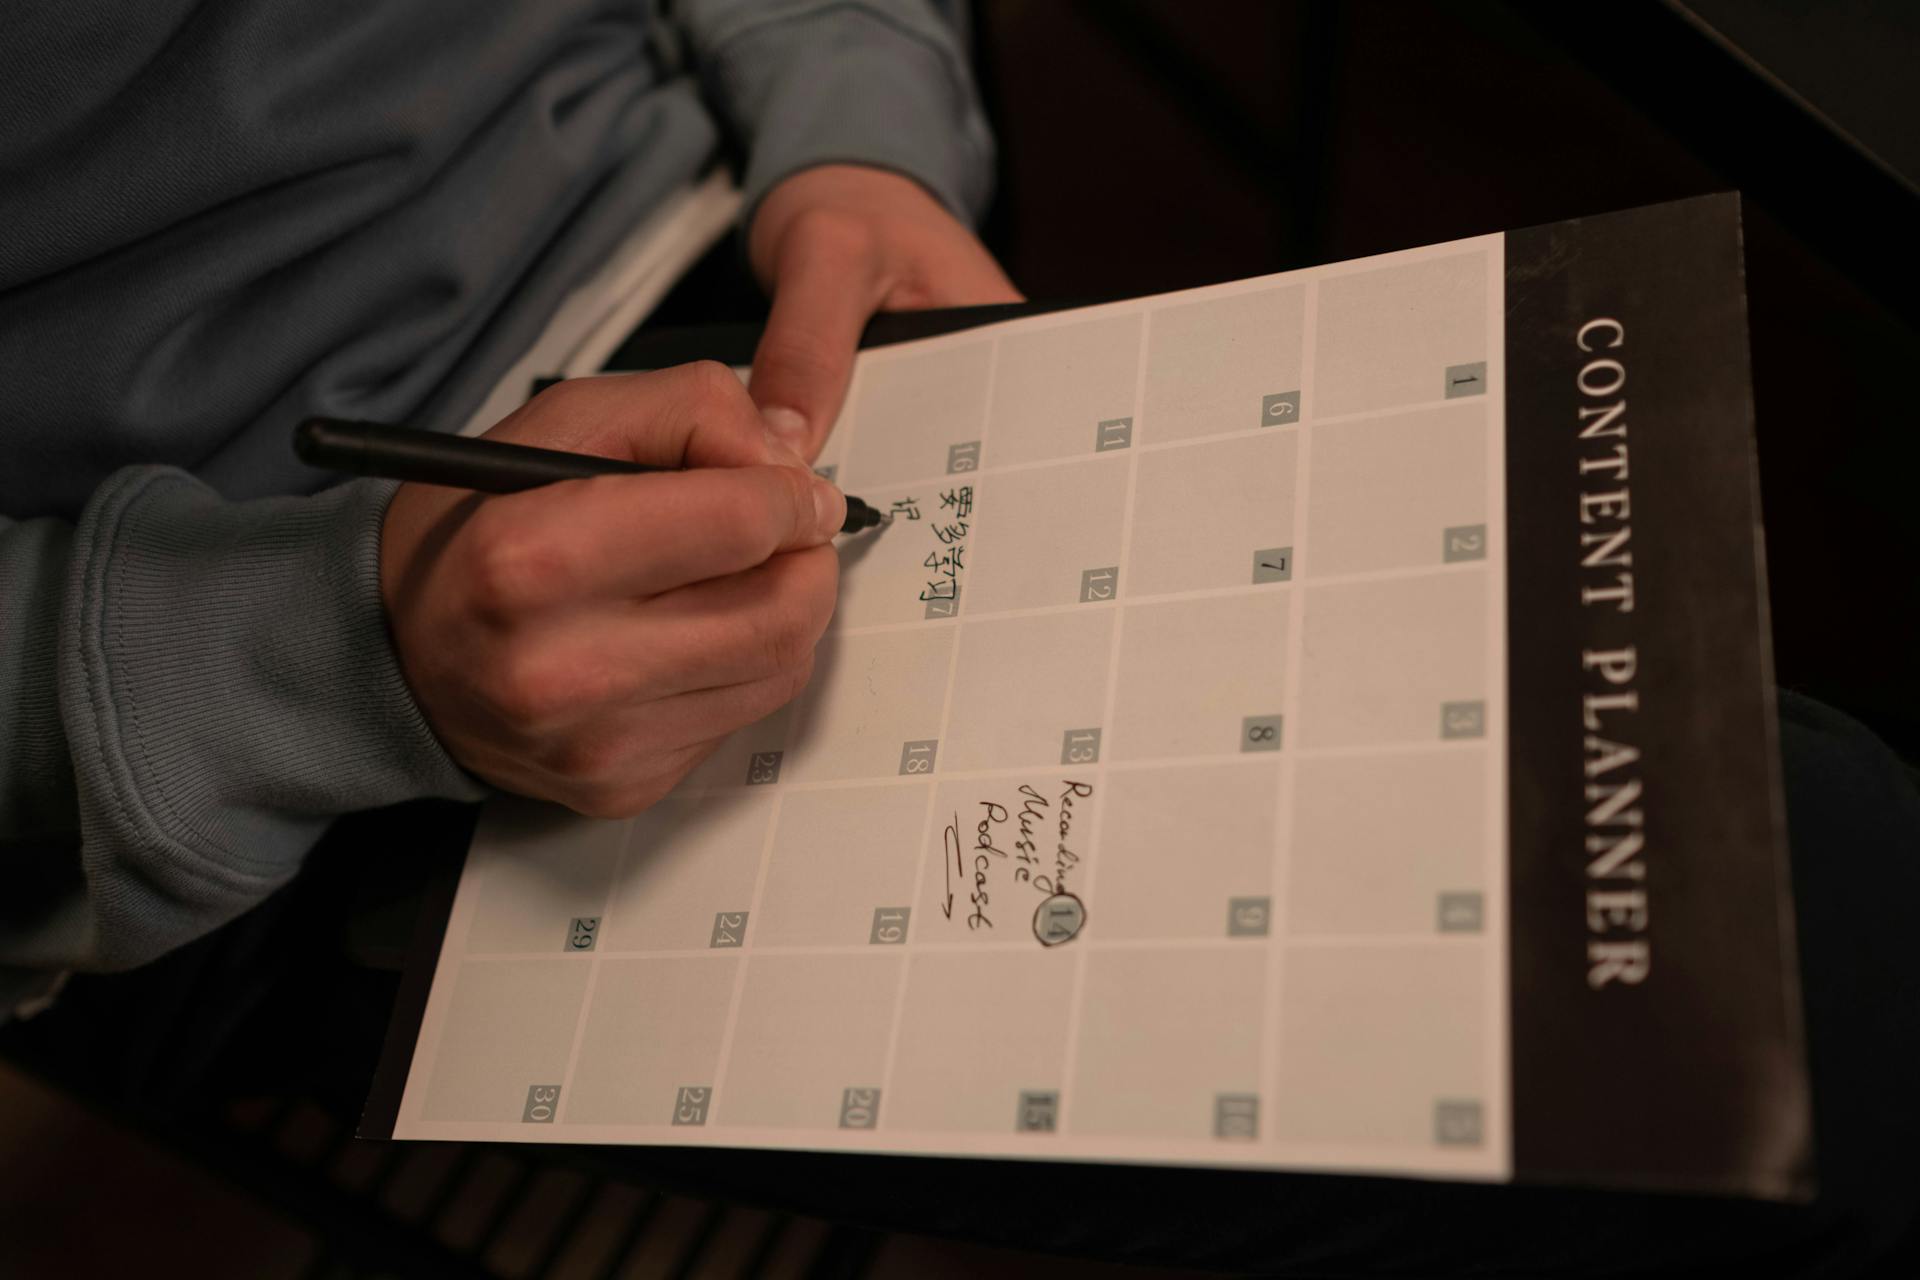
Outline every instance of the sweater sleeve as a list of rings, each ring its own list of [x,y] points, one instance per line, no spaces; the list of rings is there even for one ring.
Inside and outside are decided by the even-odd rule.
[[[743,184],[747,220],[772,185],[801,169],[828,163],[858,163],[891,170],[917,180],[964,221],[978,220],[990,194],[994,149],[959,36],[934,0],[685,0],[675,8],[686,46],[716,111],[746,144],[748,158]]]
[[[448,758],[414,703],[389,642],[378,583],[378,534],[392,486],[363,480],[313,496],[229,502],[183,471],[143,465],[118,471],[95,492],[75,525],[50,518],[0,523],[0,884],[0,984],[19,990],[33,973],[124,968],[144,962],[235,917],[288,879],[333,816],[419,797],[480,798],[485,789]]]

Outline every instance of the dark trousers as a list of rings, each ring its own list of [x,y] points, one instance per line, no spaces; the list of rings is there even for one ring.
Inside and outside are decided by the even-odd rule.
[[[1296,1274],[1781,1275],[1913,1274],[1920,1171],[1920,793],[1910,772],[1859,723],[1805,698],[1782,694],[1781,733],[1814,1098],[1820,1191],[1812,1205],[1788,1206],[1709,1198],[1350,1177],[896,1157],[602,1148],[548,1148],[546,1158],[576,1166],[611,1165],[673,1188],[876,1227],[955,1235],[981,1242],[1115,1259]],[[461,836],[460,813],[429,806],[351,819],[315,853],[308,872],[256,913],[138,973],[76,980],[53,1011],[0,1032],[0,1048],[55,1079],[134,1114],[208,1114],[225,1099],[301,1088],[353,1115],[371,1076],[397,979],[379,953],[403,927],[416,897],[425,844]]]

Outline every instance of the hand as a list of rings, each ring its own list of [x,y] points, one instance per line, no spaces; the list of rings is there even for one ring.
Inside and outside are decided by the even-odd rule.
[[[875,311],[1021,301],[1021,296],[979,240],[919,184],[891,172],[851,165],[827,165],[801,171],[776,185],[762,201],[749,230],[749,255],[757,275],[772,294],[772,311],[754,359],[751,391],[770,427],[809,461],[817,456],[843,404],[860,334]]]
[[[459,764],[495,785],[603,817],[629,816],[659,800],[729,732],[771,713],[803,688],[836,599],[838,560],[829,543],[845,517],[844,497],[772,438],[733,372],[704,362],[654,373],[571,380],[550,388],[487,432],[488,438],[695,470],[570,481],[510,495],[486,496],[411,483],[398,489],[385,519],[381,550],[381,589],[402,670],[432,729]]]

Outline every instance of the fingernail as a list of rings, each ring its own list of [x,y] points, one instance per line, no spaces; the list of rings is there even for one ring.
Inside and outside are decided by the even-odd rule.
[[[797,452],[803,450],[808,438],[808,425],[804,416],[796,410],[782,406],[768,406],[761,410],[763,419],[773,434],[789,448]]]
[[[821,478],[815,477],[813,494],[819,531],[829,538],[839,533],[846,520],[846,501],[839,489],[831,483]]]

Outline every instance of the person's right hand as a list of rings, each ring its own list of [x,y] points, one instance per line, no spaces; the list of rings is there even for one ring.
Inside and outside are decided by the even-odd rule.
[[[602,817],[630,816],[660,799],[727,734],[774,711],[803,689],[836,600],[838,561],[830,543],[845,517],[843,496],[770,436],[743,386],[724,366],[704,362],[653,373],[573,380],[551,387],[485,434],[490,439],[613,457],[687,471],[571,481],[494,497],[411,483],[398,489],[385,519],[380,557],[382,593],[403,672],[434,733],[461,766],[500,787]]]

